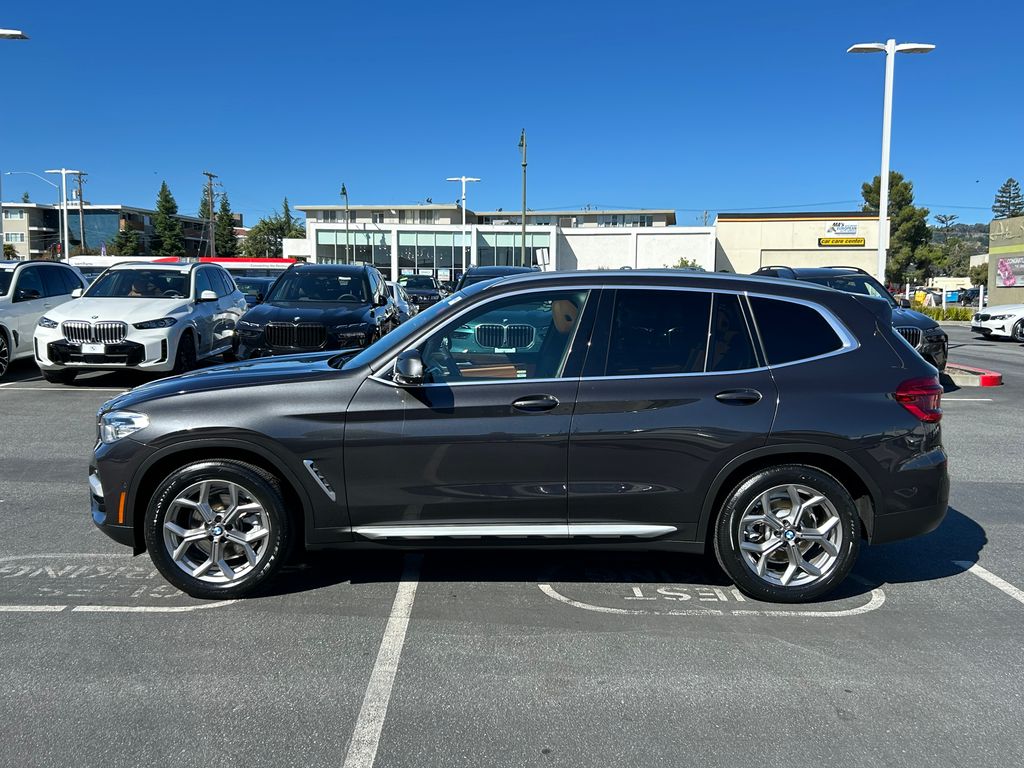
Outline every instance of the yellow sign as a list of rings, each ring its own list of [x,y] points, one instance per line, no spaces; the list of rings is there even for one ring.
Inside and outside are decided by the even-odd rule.
[[[865,246],[865,238],[861,237],[830,237],[826,238],[818,238],[818,247],[861,247]]]

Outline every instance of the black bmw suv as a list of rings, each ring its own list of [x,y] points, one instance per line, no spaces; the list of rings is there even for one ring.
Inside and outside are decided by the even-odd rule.
[[[399,284],[404,288],[412,301],[421,310],[433,305],[447,297],[449,293],[435,278],[428,275],[403,275],[398,279]]]
[[[744,592],[760,599],[794,602],[816,599],[845,579],[864,539],[874,544],[924,533],[938,526],[946,513],[949,485],[940,428],[942,391],[934,371],[893,328],[890,302],[786,280],[668,271],[533,273],[470,286],[407,322],[364,350],[293,355],[222,366],[143,385],[106,403],[98,413],[98,438],[90,470],[93,520],[110,537],[149,555],[169,582],[196,597],[224,598],[248,595],[279,569],[292,547],[581,546],[698,553],[712,547],[724,571]]]
[[[807,281],[845,292],[877,297],[888,301],[892,309],[893,326],[923,357],[940,371],[945,370],[948,352],[948,337],[936,321],[924,314],[911,310],[908,302],[897,302],[880,282],[864,270],[854,267],[795,268],[784,266],[768,266],[755,271],[755,275]]]
[[[369,345],[399,324],[398,311],[382,276],[374,267],[360,265],[334,265],[302,264],[290,267],[275,281],[263,300],[247,311],[237,322],[234,343],[235,356],[242,359],[317,350],[335,350]]]

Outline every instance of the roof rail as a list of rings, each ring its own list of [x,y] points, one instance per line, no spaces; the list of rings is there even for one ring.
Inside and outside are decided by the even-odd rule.
[[[867,274],[869,275],[872,274],[863,269],[858,267],[846,265],[830,265],[825,268],[846,269],[850,269],[862,274]]]
[[[795,270],[791,267],[784,265],[766,265],[759,268],[754,274],[758,273],[765,270],[784,270],[788,272],[790,276],[795,276]]]

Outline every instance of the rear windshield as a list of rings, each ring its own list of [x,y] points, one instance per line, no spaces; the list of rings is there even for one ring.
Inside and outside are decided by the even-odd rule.
[[[290,272],[279,278],[266,298],[267,303],[282,302],[320,302],[343,303],[366,303],[368,294],[366,282],[361,275],[341,275],[326,273],[304,273]]]
[[[180,271],[148,269],[122,269],[108,271],[92,283],[84,295],[90,297],[133,298],[157,298],[178,299],[187,298],[190,291],[188,270]]]
[[[886,289],[873,278],[867,275],[843,275],[806,278],[806,281],[821,285],[845,292],[870,296],[887,300],[891,306],[896,306],[895,301]]]

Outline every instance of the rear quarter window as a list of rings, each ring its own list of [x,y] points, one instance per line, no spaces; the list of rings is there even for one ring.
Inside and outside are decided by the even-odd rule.
[[[769,365],[777,365],[816,357],[836,351],[843,347],[843,341],[823,315],[812,307],[789,301],[752,297],[750,300],[754,315],[764,346]]]

